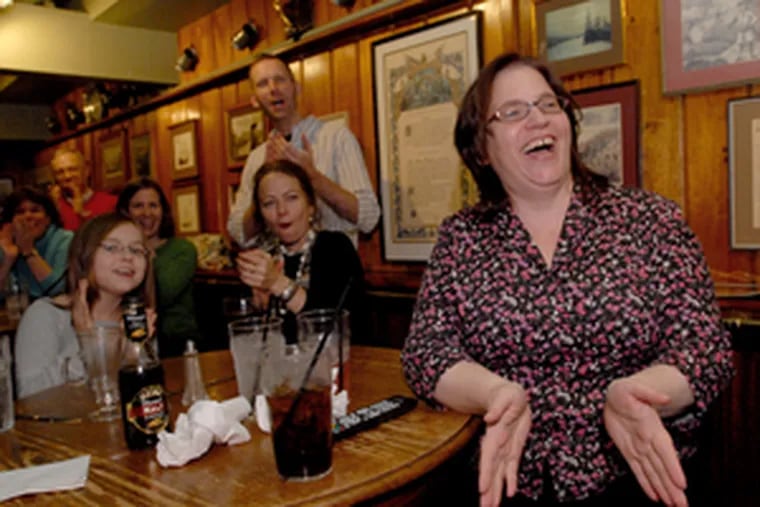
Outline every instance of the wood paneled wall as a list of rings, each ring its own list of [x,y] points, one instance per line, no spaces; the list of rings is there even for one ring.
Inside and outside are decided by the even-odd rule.
[[[725,272],[732,271],[758,272],[760,259],[756,253],[729,249],[726,100],[758,93],[758,85],[668,97],[662,95],[659,0],[624,0],[625,65],[565,78],[565,84],[572,90],[638,79],[640,83],[640,158],[642,185],[673,200],[683,207],[686,217],[703,244],[711,269]],[[372,182],[377,185],[376,145],[372,85],[372,41],[475,8],[483,12],[483,58],[486,62],[505,50],[534,53],[533,0],[483,0],[461,2],[442,15],[395,22],[380,31],[356,34],[356,39],[343,45],[295,59],[291,65],[303,91],[300,103],[301,112],[318,115],[348,110],[351,127],[363,147]],[[129,136],[150,131],[153,144],[152,161],[164,190],[171,193],[170,148],[169,126],[190,119],[197,119],[204,230],[224,231],[227,208],[227,189],[240,175],[226,166],[225,111],[248,101],[250,90],[247,79],[167,105],[111,128],[127,130]],[[231,47],[230,38],[250,18],[262,26],[262,39],[255,52],[281,44],[285,37],[282,23],[270,3],[257,0],[233,0],[211,14],[179,30],[178,51],[192,43],[198,50],[201,61],[194,72],[181,74],[182,83],[191,81],[250,56]],[[384,262],[379,230],[361,240],[360,251],[372,287],[416,289],[423,266],[418,263]],[[315,2],[315,26],[320,26],[346,15],[347,11],[325,0]],[[92,161],[101,132],[92,132],[68,141],[83,148]],[[353,10],[358,10],[376,3],[369,0],[358,0]],[[52,149],[39,153],[38,164],[46,164]]]

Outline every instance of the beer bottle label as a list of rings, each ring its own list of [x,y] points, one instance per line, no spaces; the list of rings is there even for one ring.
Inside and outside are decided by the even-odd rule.
[[[165,395],[161,385],[149,385],[140,389],[131,400],[127,402],[126,407],[127,419],[129,423],[142,432],[146,434],[155,434],[166,428],[169,422],[169,415]]]
[[[125,333],[128,339],[139,342],[147,338],[148,333],[147,318],[146,314],[143,312],[138,312],[130,314],[126,313],[124,315]]]

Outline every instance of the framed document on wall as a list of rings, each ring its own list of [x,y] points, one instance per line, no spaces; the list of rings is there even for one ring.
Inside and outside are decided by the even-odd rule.
[[[378,146],[379,181],[383,211],[383,249],[386,260],[426,261],[437,238],[437,229],[442,219],[477,199],[477,190],[454,145],[453,132],[459,105],[467,89],[476,76],[481,62],[479,41],[480,11],[476,11],[373,43],[373,66]]]
[[[176,226],[178,235],[187,235],[200,233],[201,229],[200,204],[200,193],[198,185],[187,185],[189,186],[175,187],[173,190],[173,202]]]
[[[190,120],[170,127],[172,148],[172,175],[174,180],[189,178],[194,177],[198,175],[198,161],[196,131],[196,120]]]
[[[730,224],[731,249],[755,250],[760,249],[760,97],[747,98],[728,101],[729,186]]]
[[[118,187],[126,182],[127,158],[125,147],[125,135],[122,130],[117,133],[107,135],[100,139],[97,152],[98,162],[98,170],[102,187],[110,190]]]

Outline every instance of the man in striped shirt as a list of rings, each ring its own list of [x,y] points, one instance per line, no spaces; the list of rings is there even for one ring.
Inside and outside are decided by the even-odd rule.
[[[307,173],[317,194],[321,228],[345,232],[356,246],[359,232],[369,233],[377,224],[380,213],[376,195],[369,179],[361,149],[354,135],[346,127],[335,122],[324,123],[313,116],[302,118],[296,109],[299,86],[287,64],[279,58],[271,55],[261,55],[252,63],[249,73],[253,90],[252,104],[262,110],[270,120],[271,130],[267,141],[254,149],[247,158],[234,204],[230,212],[227,225],[231,237],[241,245],[245,245],[257,234],[252,219],[252,187],[254,174],[265,161],[276,159],[287,159],[301,166]]]

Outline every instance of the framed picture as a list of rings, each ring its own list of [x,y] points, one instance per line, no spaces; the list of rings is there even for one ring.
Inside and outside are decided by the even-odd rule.
[[[228,163],[230,166],[241,165],[246,159],[251,150],[266,140],[266,130],[265,119],[263,113],[260,109],[254,109],[251,104],[246,104],[227,111],[227,123]]]
[[[728,104],[729,187],[731,249],[760,249],[760,176],[760,105],[760,97],[730,100]]]
[[[200,204],[199,185],[188,185],[190,186],[176,187],[173,190],[173,202],[177,234],[182,235],[196,234],[201,232]]]
[[[97,152],[97,163],[102,187],[106,189],[113,189],[125,183],[127,179],[126,168],[127,170],[127,159],[125,147],[125,135],[123,131],[119,131],[118,133],[107,136],[100,139]]]
[[[572,92],[582,110],[581,127],[578,143],[581,157],[591,170],[608,177],[611,184],[617,186],[640,186],[638,153],[639,149],[638,114],[638,80],[613,85],[591,88]]]
[[[669,94],[731,86],[760,80],[760,47],[757,43],[760,38],[760,3],[755,1],[727,2],[723,0],[661,0],[661,26],[663,81],[664,93]]]
[[[191,120],[170,127],[172,146],[172,155],[173,179],[175,180],[193,177],[198,175],[198,165],[196,131],[196,120]]]
[[[130,139],[130,159],[131,173],[132,177],[152,177],[151,162],[151,141],[149,132],[141,135],[135,136]]]
[[[537,30],[537,54],[560,76],[573,74],[589,70],[613,66],[624,63],[624,45],[621,0],[550,0],[535,5],[535,19]]]
[[[480,68],[480,11],[476,11],[373,43],[373,66],[379,176],[383,212],[383,249],[386,260],[427,261],[437,238],[437,229],[442,219],[477,199],[477,190],[455,148],[452,134],[460,104],[464,94]]]

